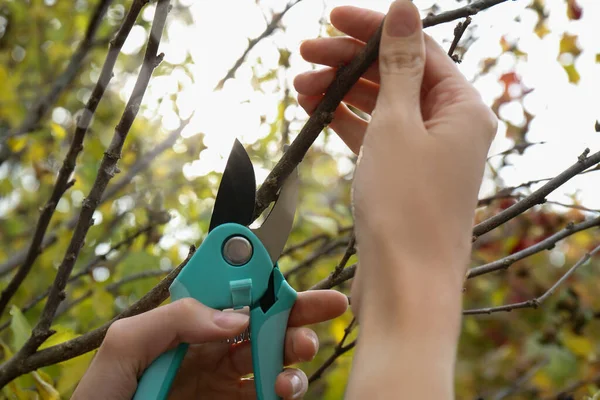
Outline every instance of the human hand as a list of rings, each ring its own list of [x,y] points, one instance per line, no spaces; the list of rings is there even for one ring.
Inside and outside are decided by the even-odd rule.
[[[416,7],[406,0],[393,3],[382,35],[379,59],[350,90],[336,111],[330,126],[354,152],[360,155],[354,179],[353,194],[356,232],[359,251],[367,248],[397,247],[411,263],[435,265],[437,277],[462,285],[467,259],[471,246],[472,222],[488,149],[496,131],[497,121],[495,116],[443,49],[422,31]],[[384,15],[374,11],[352,7],[338,7],[330,15],[332,25],[350,37],[321,38],[305,41],[299,50],[306,61],[333,67],[298,75],[295,81],[299,103],[310,115],[321,100],[326,89],[335,77],[335,67],[348,63],[360,50],[381,24]],[[368,122],[355,115],[346,104],[351,105],[372,116]],[[358,303],[356,280],[353,292],[353,306]],[[389,33],[392,28],[398,28],[398,37]]]
[[[72,400],[93,400],[97,399],[130,400],[135,392],[138,378],[156,357],[182,342],[191,343],[173,385],[169,399],[190,399],[194,398],[223,399],[256,399],[253,380],[241,378],[253,372],[250,342],[230,344],[221,341],[240,335],[248,325],[248,316],[240,313],[222,312],[207,307],[193,299],[183,299],[133,317],[120,320],[112,324],[97,354],[73,395]],[[290,313],[285,343],[285,365],[311,360],[316,354],[318,349],[318,337],[314,331],[303,326],[332,319],[344,313],[348,304],[346,296],[335,290],[299,292],[297,300]],[[276,382],[276,393],[284,399],[301,399],[308,387],[308,379],[302,370],[289,368],[279,375]]]

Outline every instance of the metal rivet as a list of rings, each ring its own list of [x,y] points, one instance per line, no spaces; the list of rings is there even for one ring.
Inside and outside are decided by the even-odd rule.
[[[233,265],[238,266],[246,264],[251,258],[253,249],[251,244],[247,238],[240,236],[233,236],[227,240],[223,248],[223,255],[227,262]]]

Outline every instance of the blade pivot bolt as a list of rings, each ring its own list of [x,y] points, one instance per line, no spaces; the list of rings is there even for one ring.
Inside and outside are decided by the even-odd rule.
[[[250,259],[252,255],[253,251],[252,245],[249,240],[242,236],[231,236],[225,243],[223,247],[223,255],[226,261],[230,264],[236,266],[240,266],[246,264]]]

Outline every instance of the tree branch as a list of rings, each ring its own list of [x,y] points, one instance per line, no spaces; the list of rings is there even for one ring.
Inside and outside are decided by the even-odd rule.
[[[118,171],[117,165],[125,140],[139,110],[142,100],[153,71],[162,59],[162,54],[158,56],[157,51],[164,27],[169,8],[170,0],[158,0],[142,66],[134,87],[133,91],[120,120],[116,127],[112,140],[101,162],[96,179],[87,198],[83,202],[79,218],[65,255],[59,267],[45,306],[39,321],[33,329],[32,334],[23,347],[13,358],[23,358],[32,353],[53,333],[50,329],[56,310],[64,298],[64,290],[73,267],[88,231],[93,223],[93,215],[110,180]]]
[[[108,329],[112,323],[119,319],[130,317],[150,310],[160,305],[169,295],[169,287],[181,270],[188,262],[193,255],[196,249],[192,246],[186,259],[175,269],[170,272],[162,281],[143,297],[116,317],[98,328],[83,335],[63,343],[40,350],[26,357],[18,357],[19,353],[0,366],[0,388],[17,377],[42,367],[51,365],[80,356],[99,347]]]
[[[515,309],[530,308],[537,308],[549,297],[555,292],[558,287],[562,284],[582,265],[594,256],[600,249],[600,244],[590,252],[587,253],[574,265],[551,287],[543,294],[541,296],[525,301],[501,306],[476,309],[464,310],[463,315],[489,314],[504,311],[509,312]]]
[[[125,246],[129,247],[135,239],[151,230],[155,225],[146,225],[121,241],[112,246],[109,251],[102,255],[94,257],[81,271],[71,277],[68,282],[70,283],[80,279],[90,273],[94,266],[103,261],[106,260],[107,256]],[[34,307],[41,301],[47,297],[51,288],[48,288],[44,293],[40,294],[34,298],[20,310],[24,313],[30,310]],[[7,321],[0,325],[0,332],[10,326],[12,320],[11,316]]]
[[[59,173],[51,196],[43,208],[24,262],[0,296],[0,317],[4,312],[9,302],[29,273],[37,256],[41,253],[41,245],[45,234],[58,202],[64,193],[74,182],[70,178],[74,170],[77,157],[83,148],[83,141],[93,116],[111,78],[113,69],[120,51],[140,12],[148,0],[135,0],[132,5],[120,29],[110,47],[99,78],[82,114],[78,120],[74,136]],[[97,26],[99,20],[91,24]],[[107,8],[109,2],[104,1]]]
[[[333,353],[309,378],[308,382],[310,384],[321,378],[326,369],[330,367],[334,363],[337,358],[354,348],[356,344],[356,339],[344,347],[344,344],[350,334],[356,326],[356,320],[357,319],[353,318],[349,325],[345,328],[343,337],[337,345]]]
[[[135,176],[146,169],[151,162],[155,161],[157,157],[167,149],[172,147],[183,130],[189,123],[189,119],[182,122],[179,128],[173,131],[162,141],[136,161],[120,179],[108,186],[106,191],[105,191],[99,204],[102,204],[113,197],[131,182]],[[0,265],[0,277],[6,274],[24,262],[27,254],[25,251],[18,251],[17,253]],[[58,234],[53,232],[44,238],[39,247],[40,252],[54,244],[58,238]],[[77,222],[77,215],[66,223],[66,229],[70,230],[74,228]]]
[[[570,223],[562,230],[527,248],[503,258],[478,267],[474,267],[468,271],[467,279],[469,279],[492,272],[506,269],[514,263],[520,260],[545,250],[551,250],[555,245],[559,241],[578,232],[595,227],[600,226],[600,216],[596,218],[576,224]]]
[[[325,256],[330,254],[340,247],[348,244],[347,239],[339,239],[333,240],[327,243],[322,246],[308,257],[295,266],[284,274],[285,278],[287,279],[302,270],[311,265],[319,259]]]
[[[522,200],[496,215],[476,225],[473,230],[473,242],[480,236],[490,231],[521,214],[536,205],[544,202],[546,196],[573,177],[600,162],[600,151],[588,157],[589,149],[586,149],[583,154],[579,157],[577,162]]]
[[[466,31],[471,22],[472,21],[470,17],[466,17],[464,22],[459,22],[455,28],[454,33],[454,38],[449,49],[448,54],[455,62],[460,63],[460,60],[458,56],[454,54],[460,40]]]
[[[13,132],[9,132],[7,137],[19,136],[30,132],[38,128],[40,120],[44,117],[50,108],[58,99],[63,90],[72,83],[79,71],[83,61],[89,52],[93,47],[95,35],[109,6],[113,0],[100,0],[94,10],[87,28],[84,37],[73,54],[65,70],[55,79],[52,87],[48,93],[40,98],[29,111],[21,125]]]
[[[163,276],[169,273],[169,271],[159,270],[149,270],[127,276],[120,280],[112,283],[106,286],[106,290],[111,293],[116,294],[121,286],[135,281],[154,277],[158,277]]]
[[[226,81],[233,77],[238,68],[241,66],[249,53],[260,41],[269,36],[276,30],[277,26],[285,14],[295,5],[303,0],[295,0],[287,4],[287,5],[282,12],[274,15],[273,18],[266,28],[259,36],[254,39],[250,40],[247,47],[243,53],[238,59],[227,73],[224,78],[222,78],[214,89],[214,90],[218,90],[222,89]]]
[[[303,158],[324,127],[331,122],[334,112],[350,89],[378,57],[382,25],[381,25],[362,50],[351,62],[338,70],[336,78],[328,88],[322,100],[299,134],[267,177],[257,192],[254,220],[260,215],[276,197],[281,185]],[[423,19],[422,24],[425,28],[452,21],[474,15],[481,11],[508,0],[477,0],[467,6],[436,15],[429,16]]]
[[[346,268],[342,269],[340,273],[335,276],[331,274],[326,278],[317,283],[310,288],[310,290],[317,290],[330,289],[341,284],[342,283],[352,279],[355,275],[357,267],[357,263],[352,265]]]

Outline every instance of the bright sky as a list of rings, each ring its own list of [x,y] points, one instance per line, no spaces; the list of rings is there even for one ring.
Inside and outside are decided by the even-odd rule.
[[[391,1],[342,0],[303,0],[284,16],[285,32],[280,30],[256,46],[233,79],[229,80],[223,90],[215,92],[213,88],[247,47],[248,39],[258,36],[264,29],[273,12],[281,11],[286,3],[280,0],[179,0],[179,5],[190,6],[195,22],[190,27],[173,18],[168,23],[168,33],[161,46],[167,62],[182,63],[188,52],[192,58],[193,81],[180,69],[170,75],[154,78],[145,99],[147,117],[160,117],[166,130],[174,129],[180,124],[173,102],[165,98],[158,107],[158,98],[177,93],[176,105],[182,118],[188,117],[195,109],[199,110],[183,136],[199,132],[206,133],[204,141],[208,148],[201,153],[198,160],[186,166],[183,172],[189,179],[223,168],[233,138],[237,137],[244,143],[250,143],[265,136],[276,117],[278,103],[284,95],[275,83],[262,85],[263,91],[257,91],[250,82],[253,67],[259,76],[278,66],[279,48],[287,48],[291,53],[291,68],[285,73],[281,68],[278,75],[280,84],[286,82],[292,90],[295,75],[313,67],[301,59],[298,49],[301,41],[318,36],[322,29],[319,20],[327,17],[332,8],[339,5],[354,5],[386,12]],[[517,0],[507,2],[475,16],[470,27],[479,38],[467,51],[460,68],[481,92],[489,105],[504,90],[497,77],[516,68],[525,84],[534,91],[526,96],[524,103],[527,111],[536,115],[527,139],[532,142],[544,141],[548,143],[529,148],[523,156],[516,155],[509,157],[514,166],[504,168],[501,175],[507,186],[519,184],[530,180],[554,176],[575,162],[576,158],[588,146],[592,152],[600,150],[600,133],[594,133],[594,122],[600,118],[597,95],[600,91],[600,65],[594,61],[600,50],[600,42],[592,30],[600,19],[600,3],[596,0],[578,0],[584,11],[580,21],[568,21],[565,0],[546,0],[551,32],[541,40],[533,31],[538,14],[525,8],[531,1]],[[597,185],[598,173],[592,173],[572,180],[550,196],[550,200],[570,202],[564,195],[578,192],[578,199],[590,208],[600,208]],[[557,61],[559,42],[563,32],[579,35],[579,46],[583,51],[574,64],[582,78],[577,85],[570,84],[567,75]],[[510,40],[518,40],[519,49],[528,54],[527,60],[517,60],[510,54],[501,55],[500,39],[503,34]],[[524,123],[523,109],[517,101],[502,106],[500,114],[517,126]],[[454,22],[427,29],[429,33],[447,48],[453,36]],[[123,50],[126,54],[135,51],[145,44],[145,31],[135,27]],[[347,149],[339,139],[328,144],[328,150],[340,156],[340,173],[348,172]],[[307,117],[302,108],[291,106],[286,112],[286,117],[294,121],[291,126],[293,133],[301,128]],[[505,127],[502,123],[489,155],[511,148],[513,143],[505,138]],[[483,59],[499,57],[499,63],[483,78],[476,77]],[[466,4],[448,0],[436,2],[446,11]],[[433,4],[433,0],[414,0],[423,13]],[[491,195],[492,185],[488,182],[483,185],[481,195]],[[133,82],[129,82],[122,91],[124,98],[132,91]],[[144,19],[152,19],[153,9],[149,5],[144,13]],[[260,183],[269,171],[257,170],[257,179]],[[260,116],[266,114],[267,122],[261,125]],[[256,65],[259,57],[263,65]],[[178,94],[178,84],[183,88]]]

